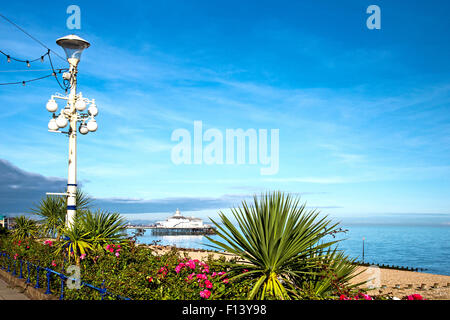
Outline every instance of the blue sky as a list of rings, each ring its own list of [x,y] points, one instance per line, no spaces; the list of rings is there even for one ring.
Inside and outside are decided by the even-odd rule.
[[[326,1],[76,1],[40,2],[18,1],[0,4],[0,11],[55,51],[64,55],[54,40],[73,31],[66,28],[66,8],[73,3],[81,8],[81,29],[75,33],[91,42],[91,47],[84,52],[79,67],[79,89],[85,97],[94,98],[99,108],[98,131],[78,138],[78,178],[84,189],[108,209],[129,213],[159,213],[173,210],[211,212],[226,208],[255,193],[270,190],[279,190],[300,194],[310,207],[319,207],[323,212],[340,216],[353,215],[372,216],[384,213],[449,213],[450,201],[450,82],[448,1]],[[67,174],[67,137],[46,131],[49,115],[44,106],[51,94],[61,91],[54,80],[49,79],[29,84],[0,87],[0,158],[3,162],[2,202],[8,193],[8,208],[22,208],[41,194],[64,185]],[[261,176],[260,165],[175,165],[171,160],[171,150],[176,144],[171,138],[172,131],[183,128],[193,132],[194,120],[202,121],[204,129],[279,129],[279,171],[275,175]],[[20,58],[33,58],[45,53],[45,49],[9,24],[0,20],[0,49]],[[28,68],[20,63],[7,64],[5,58],[0,64],[0,82],[20,81],[49,72],[15,72]],[[381,7],[381,30],[368,30],[366,8],[373,3]],[[49,69],[48,63],[35,62],[30,70]],[[31,177],[42,182],[40,189],[25,181]],[[66,67],[65,62],[53,55],[57,67]],[[10,171],[17,172],[16,182],[9,181]],[[34,196],[28,196],[31,187]]]

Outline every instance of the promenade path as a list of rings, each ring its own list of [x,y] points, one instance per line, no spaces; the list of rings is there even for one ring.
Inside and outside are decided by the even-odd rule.
[[[21,293],[20,293],[19,289],[11,288],[4,280],[0,278],[0,300],[30,300],[25,294]]]

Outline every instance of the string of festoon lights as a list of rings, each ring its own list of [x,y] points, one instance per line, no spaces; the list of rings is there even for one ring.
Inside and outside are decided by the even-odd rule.
[[[17,58],[12,56],[1,50],[0,49],[0,54],[4,55],[7,59],[7,63],[11,63],[11,61],[14,61],[22,63],[26,63],[28,68],[30,68],[32,62],[41,61],[42,64],[45,60],[46,55],[47,56],[53,73],[47,75],[35,78],[25,80],[8,82],[0,83],[0,85],[9,85],[22,84],[24,87],[28,82],[32,82],[43,79],[53,76],[57,81],[60,87],[67,92],[69,87],[65,82],[63,86],[59,80],[57,75],[69,69],[65,68],[61,68],[55,69],[52,62],[50,53],[51,51],[49,48],[46,53],[42,55],[38,58],[27,60]],[[35,71],[33,70],[25,70],[28,71]]]
[[[26,63],[28,68],[29,67],[30,67],[32,62],[40,61],[42,64],[44,61],[45,57],[49,55],[50,53],[50,49],[48,49],[48,51],[44,54],[37,58],[29,60],[25,60],[14,57],[8,54],[1,50],[0,49],[0,53],[4,55],[6,58],[8,63],[11,63],[11,60],[18,62]]]

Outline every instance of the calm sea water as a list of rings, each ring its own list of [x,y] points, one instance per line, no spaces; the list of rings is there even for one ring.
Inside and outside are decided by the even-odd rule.
[[[363,237],[365,238],[364,245],[364,261],[373,263],[404,266],[418,268],[426,268],[423,272],[450,275],[450,227],[446,226],[400,226],[378,225],[341,225],[349,232],[340,234],[335,238],[342,239],[338,246],[352,257],[362,259]],[[154,236],[148,229],[144,235],[137,238],[138,243],[150,244],[156,240],[160,240],[160,245],[173,245],[180,248],[212,249],[207,245],[211,243],[203,236]]]

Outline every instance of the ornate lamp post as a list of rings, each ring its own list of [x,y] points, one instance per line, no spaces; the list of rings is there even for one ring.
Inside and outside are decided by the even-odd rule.
[[[96,131],[98,126],[94,117],[99,113],[94,99],[90,100],[83,97],[81,92],[77,95],[77,68],[81,55],[82,51],[90,46],[89,42],[75,35],[69,35],[58,39],[55,42],[64,49],[68,61],[70,65],[69,72],[63,74],[63,78],[69,81],[70,85],[70,92],[68,96],[64,96],[59,94],[52,95],[46,106],[47,110],[53,114],[48,126],[49,131],[54,132],[61,132],[67,134],[69,138],[69,150],[68,173],[67,193],[62,195],[67,195],[67,206],[66,225],[70,228],[73,224],[76,212],[77,170],[77,148],[76,144],[77,128],[77,123],[80,122],[78,130],[82,135]],[[59,99],[66,100],[66,106],[57,115],[58,107],[55,99]],[[67,132],[59,131],[59,129],[65,128],[69,123],[69,129]],[[90,104],[86,114],[82,112],[85,111],[87,104]]]

